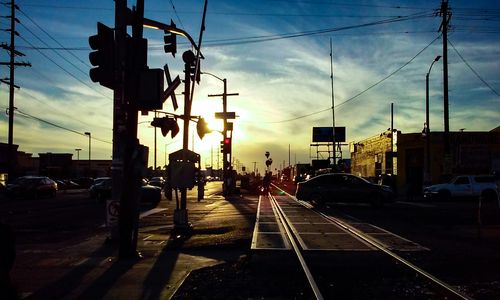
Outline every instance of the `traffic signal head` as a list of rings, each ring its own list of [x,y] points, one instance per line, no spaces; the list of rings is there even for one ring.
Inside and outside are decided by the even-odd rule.
[[[151,123],[151,126],[156,127],[160,127],[161,129],[162,135],[165,136],[167,135],[170,130],[171,132],[171,137],[173,138],[177,135],[179,131],[179,127],[175,119],[173,118],[168,117],[158,118],[155,117]]]
[[[185,72],[188,72],[191,80],[193,81],[196,80],[197,84],[198,82],[199,84],[201,71],[199,66],[197,67],[197,61],[199,62],[200,60],[196,58],[195,54],[190,50],[189,50],[183,53],[183,60],[185,63],[185,68],[186,68]]]
[[[95,67],[91,69],[89,73],[90,77],[93,82],[98,82],[102,85],[111,89],[114,89],[114,59],[115,47],[114,30],[99,22],[97,24],[97,35],[89,36],[89,45],[93,51],[89,55],[89,61]]]
[[[172,54],[174,58],[177,51],[176,34],[173,33],[169,31],[165,31],[164,42],[164,49],[165,53],[172,53]],[[175,29],[175,24],[171,19],[171,27],[174,27]]]
[[[231,148],[232,138],[227,137],[226,136],[222,142],[221,140],[221,144],[222,150],[221,152],[225,153],[229,153],[231,152]]]
[[[200,117],[197,123],[197,132],[201,140],[202,138],[203,140],[204,135],[211,132],[212,131],[209,127],[208,124],[205,119]]]
[[[195,81],[199,84],[201,77],[200,79],[201,70],[201,66],[199,65],[201,61],[202,60],[198,59],[197,62],[193,63],[190,68],[190,72],[191,80],[194,81]],[[198,63],[198,68],[197,66]]]
[[[226,137],[220,142],[221,148],[221,153],[230,153],[231,151],[231,138]]]

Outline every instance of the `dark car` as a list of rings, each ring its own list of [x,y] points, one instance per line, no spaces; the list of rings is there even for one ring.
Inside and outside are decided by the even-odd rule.
[[[48,197],[55,198],[58,188],[57,183],[53,180],[47,177],[43,176],[24,176],[18,178],[11,183],[6,186],[5,193],[8,197],[18,197],[23,198],[34,197],[32,198]]]
[[[86,189],[88,188],[95,183],[93,178],[89,177],[78,177],[80,178],[76,178],[72,179],[73,182],[77,184],[82,188]]]
[[[97,183],[91,186],[89,190],[90,197],[99,201],[103,201],[111,198],[112,192],[112,179],[109,177],[101,177],[103,178],[98,178]],[[141,193],[140,198],[141,202],[158,203],[161,199],[161,188],[147,184],[147,182],[143,180],[143,184],[141,187]]]
[[[317,176],[305,181],[297,184],[296,199],[312,202],[316,206],[321,206],[327,202],[341,202],[345,203],[356,202],[368,202],[375,206],[380,206],[387,202],[391,202],[395,199],[395,194],[391,188],[387,186],[374,184],[360,177],[351,174],[339,173],[331,173]]]
[[[154,177],[149,180],[149,185],[156,186],[162,188],[165,186],[165,179],[162,177]]]
[[[82,187],[78,184],[70,180],[55,180],[58,186],[58,189],[61,190],[68,190],[81,189]]]

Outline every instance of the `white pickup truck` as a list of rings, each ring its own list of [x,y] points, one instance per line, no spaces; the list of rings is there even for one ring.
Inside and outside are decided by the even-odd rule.
[[[478,175],[476,176],[458,176],[452,179],[449,183],[432,185],[424,188],[424,197],[429,199],[449,200],[452,198],[462,198],[479,197],[487,201],[499,201],[499,188],[493,176],[483,175]]]

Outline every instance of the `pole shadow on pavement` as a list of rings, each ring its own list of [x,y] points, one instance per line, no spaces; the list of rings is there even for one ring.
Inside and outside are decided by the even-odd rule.
[[[105,258],[112,256],[115,251],[115,246],[105,243],[103,243],[100,248],[99,248],[89,255],[89,258],[82,263],[71,270],[59,279],[44,287],[32,294],[29,298],[38,299],[60,299],[68,297],[72,291],[73,291],[82,284],[82,281],[86,275],[90,273],[100,265]]]

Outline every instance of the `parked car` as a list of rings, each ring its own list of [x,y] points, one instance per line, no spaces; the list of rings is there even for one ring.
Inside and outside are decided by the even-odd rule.
[[[80,187],[85,189],[89,188],[93,183],[94,185],[94,179],[90,177],[78,177],[80,178],[75,178],[71,180],[76,183],[80,186]]]
[[[375,206],[380,206],[385,203],[394,201],[396,195],[391,188],[387,186],[374,184],[360,177],[351,174],[341,173],[331,173],[319,175],[308,180],[297,184],[296,195],[297,199],[311,202],[316,206],[321,206],[328,202],[368,202]]]
[[[17,197],[26,198],[31,197],[35,198],[44,197],[48,197],[55,198],[58,188],[57,183],[53,180],[47,177],[43,176],[25,176],[15,179],[12,184],[7,184],[5,190],[5,194],[9,197]]]
[[[162,188],[165,186],[165,182],[166,182],[164,178],[162,177],[152,177],[149,181],[149,185],[156,186]]]
[[[58,186],[58,190],[66,190],[81,189],[82,187],[78,184],[70,180],[55,180]]]
[[[494,176],[486,175],[478,175],[474,176],[466,175],[462,175],[454,177],[449,183],[432,185],[424,188],[424,198],[433,200],[436,199],[444,201],[461,198],[476,198],[480,197],[487,201],[498,201],[499,193],[499,187],[498,187]]]
[[[99,201],[103,201],[111,198],[112,194],[112,179],[109,177],[101,177],[103,178],[98,178],[97,182],[89,188],[90,198],[95,199]],[[145,202],[158,203],[161,199],[161,188],[147,184],[147,181],[143,181],[143,185],[141,186],[141,190],[140,201]]]

